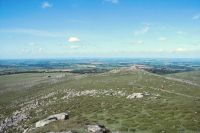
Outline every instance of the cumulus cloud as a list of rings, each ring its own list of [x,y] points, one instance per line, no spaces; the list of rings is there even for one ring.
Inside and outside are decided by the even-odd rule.
[[[197,14],[192,17],[193,20],[197,20],[200,19],[200,14]]]
[[[164,52],[166,51],[163,49],[156,49],[155,52],[159,53]]]
[[[134,41],[133,44],[136,45],[140,45],[144,43],[144,41],[140,40],[136,41]]]
[[[41,7],[45,9],[46,8],[51,8],[53,5],[46,1],[42,3]]]
[[[77,49],[81,47],[77,45],[73,45],[68,47],[71,49]]]
[[[148,26],[143,27],[142,29],[134,31],[134,35],[140,35],[145,34],[149,31],[150,27]]]
[[[187,33],[183,31],[177,31],[176,33],[180,35],[185,35]]]
[[[110,2],[114,4],[120,3],[119,2],[119,0],[105,0],[106,2]]]
[[[31,42],[27,45],[31,46],[35,46],[37,44],[35,42]]]
[[[30,53],[30,50],[28,49],[23,49],[22,48],[21,53]]]
[[[75,42],[79,42],[81,40],[79,38],[75,37],[69,37],[68,40],[68,42],[73,42],[71,43]]]
[[[36,50],[38,50],[38,52],[42,52],[43,50],[44,49],[40,47]]]
[[[194,49],[183,48],[179,47],[180,48],[168,49],[156,49],[153,51],[150,52],[160,53],[164,53],[171,54],[173,53],[174,54],[184,53],[183,54],[185,53],[194,52]]]
[[[162,41],[167,41],[167,38],[165,37],[161,37],[157,40],[164,42]]]
[[[171,51],[176,53],[180,52],[185,52],[190,51],[188,49],[184,48],[177,48]]]

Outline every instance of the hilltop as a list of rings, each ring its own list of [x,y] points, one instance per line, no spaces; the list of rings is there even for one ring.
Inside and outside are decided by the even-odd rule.
[[[14,132],[22,132],[24,131],[36,133],[53,131],[55,132],[62,131],[83,132],[87,132],[86,128],[88,124],[98,124],[103,125],[112,132],[194,132],[198,132],[200,128],[199,124],[200,120],[200,88],[194,85],[167,78],[166,77],[150,73],[136,66],[118,69],[103,73],[91,74],[58,73],[32,73],[8,75],[4,75],[0,77],[0,89],[1,91],[0,96],[1,106],[0,110],[1,114],[1,121],[4,121],[1,126],[7,122],[7,127],[1,128],[1,131]],[[61,121],[55,121],[39,128],[35,128],[35,123],[52,115],[61,113],[66,111],[69,115],[69,119]]]

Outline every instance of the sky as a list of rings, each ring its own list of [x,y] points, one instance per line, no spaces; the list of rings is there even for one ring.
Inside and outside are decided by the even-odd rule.
[[[61,58],[84,57],[94,58],[97,57],[107,58],[111,57],[156,58],[200,58],[200,0],[0,0],[0,59],[21,59],[44,58]]]

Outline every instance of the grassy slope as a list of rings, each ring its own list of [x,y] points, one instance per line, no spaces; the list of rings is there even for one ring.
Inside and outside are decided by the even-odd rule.
[[[21,123],[24,125],[34,125],[35,122],[51,114],[70,111],[70,119],[66,121],[52,123],[44,127],[36,129],[32,132],[61,131],[63,130],[80,129],[82,133],[85,124],[92,123],[99,123],[103,124],[111,130],[113,131],[134,132],[134,131],[139,132],[143,131],[150,132],[159,132],[163,131],[170,132],[178,132],[183,131],[190,132],[194,131],[195,132],[200,131],[200,88],[192,85],[170,80],[141,71],[124,71],[116,73],[109,73],[93,75],[90,75],[83,77],[71,75],[66,75],[61,82],[51,84],[47,82],[33,86],[27,91],[24,90],[18,91],[17,96],[24,96],[23,99],[27,101],[40,97],[51,92],[57,92],[54,96],[39,100],[39,102],[44,102],[53,101],[49,104],[43,105],[30,111],[30,119]],[[71,89],[78,91],[91,90],[106,90],[113,89],[113,90],[126,92],[126,94],[131,94],[135,92],[147,92],[152,94],[141,99],[128,99],[125,97],[120,97],[101,95],[99,97],[89,96],[85,96],[73,97],[69,99],[62,99],[62,97],[66,95],[66,91]],[[1,108],[1,113],[5,115],[10,115],[4,112],[11,112],[19,108],[16,107],[10,108],[10,107],[5,110]],[[5,93],[0,94],[0,101],[5,101],[3,98],[11,93]],[[12,105],[13,101],[13,98],[9,97],[5,100],[10,102],[6,105]],[[19,97],[14,97],[18,105],[23,100]],[[0,80],[1,85],[4,83],[1,75]],[[154,98],[154,95],[159,95],[161,96]],[[27,76],[23,74],[18,77],[25,76]],[[6,85],[9,81],[5,81]]]
[[[176,78],[190,81],[197,84],[200,84],[200,71],[193,71],[189,72],[185,72],[172,74],[168,74],[167,76]]]

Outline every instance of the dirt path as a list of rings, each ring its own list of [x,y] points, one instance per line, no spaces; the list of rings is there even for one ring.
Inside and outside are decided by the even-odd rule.
[[[193,96],[185,94],[175,92],[167,90],[165,90],[160,88],[148,87],[155,90],[159,90],[160,91],[169,93],[181,96],[188,97],[189,98],[193,98],[200,99],[200,97]]]
[[[200,84],[195,83],[191,81],[177,78],[169,77],[165,77],[166,79],[171,80],[172,80],[184,83],[196,86],[200,87]]]
[[[170,77],[156,74],[145,71],[149,74],[157,77],[164,78],[170,80],[171,80],[184,83],[189,84],[195,86],[200,87],[200,84],[195,83],[191,81],[178,78]]]

